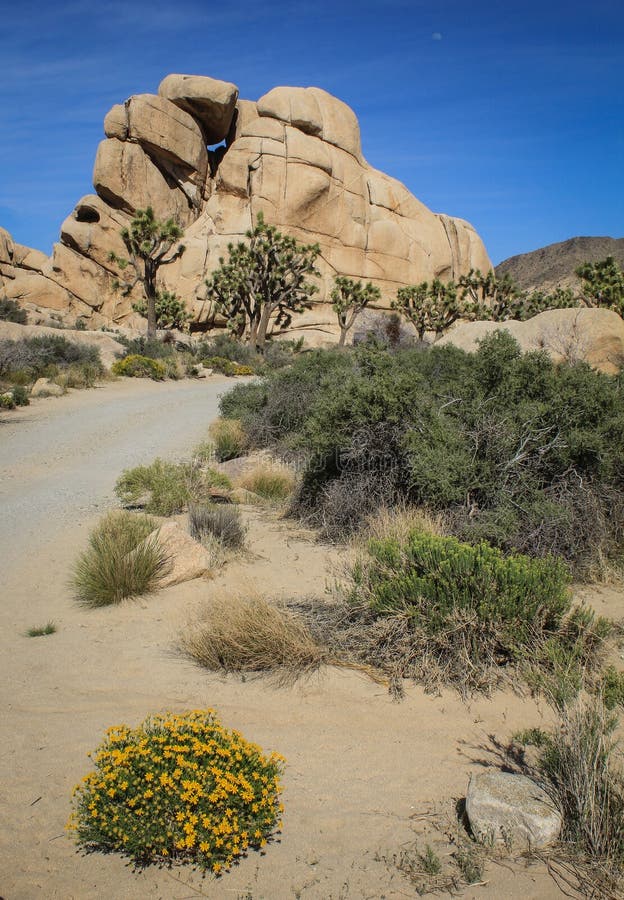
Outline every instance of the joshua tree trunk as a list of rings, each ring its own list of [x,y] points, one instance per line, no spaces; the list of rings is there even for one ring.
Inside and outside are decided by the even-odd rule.
[[[147,338],[152,339],[156,337],[157,327],[155,303],[156,299],[155,271],[149,260],[146,260],[145,267],[145,281],[144,285],[146,297],[147,313]]]

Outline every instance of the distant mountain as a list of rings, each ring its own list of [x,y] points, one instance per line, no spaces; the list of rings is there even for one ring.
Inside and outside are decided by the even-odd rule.
[[[580,281],[574,274],[575,269],[585,262],[596,262],[604,259],[608,256],[613,256],[622,268],[624,268],[624,238],[596,237],[575,237],[563,242],[552,244],[537,250],[508,258],[495,267],[495,271],[498,278],[508,273],[520,287],[527,290],[541,290],[550,291],[557,287],[570,287],[576,290],[580,287]]]

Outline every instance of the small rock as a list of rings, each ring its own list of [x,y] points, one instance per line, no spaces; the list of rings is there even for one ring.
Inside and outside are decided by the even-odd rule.
[[[32,397],[63,396],[65,390],[59,385],[47,378],[39,378],[32,387],[30,395]]]
[[[466,813],[475,837],[483,843],[504,843],[511,846],[528,846],[538,849],[549,845],[557,840],[562,826],[562,819],[548,794],[532,780],[522,775],[495,771],[487,771],[471,776],[466,797]]]
[[[171,559],[173,564],[172,570],[161,580],[161,586],[164,587],[195,579],[206,575],[210,570],[210,562],[207,552],[203,546],[189,535],[179,523],[174,521],[163,524],[157,534],[159,542]]]

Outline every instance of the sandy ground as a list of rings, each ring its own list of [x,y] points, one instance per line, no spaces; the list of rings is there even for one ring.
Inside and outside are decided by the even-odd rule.
[[[203,437],[223,384],[212,382],[159,385],[125,382],[40,403],[0,424],[0,544],[2,548],[1,659],[2,744],[0,750],[0,894],[3,900],[116,898],[183,900],[197,896],[250,900],[380,898],[416,897],[415,890],[390,860],[413,841],[420,815],[434,802],[449,810],[464,795],[470,772],[489,757],[490,734],[505,739],[518,728],[544,723],[549,713],[537,703],[506,692],[465,705],[453,694],[434,697],[411,685],[403,702],[394,703],[384,689],[356,673],[329,669],[292,688],[274,688],[266,681],[225,678],[201,671],[175,651],[176,638],[206,598],[248,589],[283,597],[323,594],[340,554],[267,512],[249,510],[248,553],[231,561],[214,579],[179,585],[142,600],[100,610],[84,610],[74,605],[66,585],[69,569],[102,509],[111,504],[113,483],[122,468],[163,455],[182,454]],[[89,769],[87,753],[96,747],[107,727],[123,722],[135,725],[149,713],[213,706],[225,724],[286,758],[284,832],[263,854],[253,853],[224,878],[203,877],[186,866],[137,873],[118,855],[79,855],[64,831],[72,787]],[[553,898],[563,896],[543,866],[489,864],[482,885],[465,889],[466,898]],[[48,637],[26,638],[25,629],[54,620],[59,630]],[[621,595],[607,593],[601,597],[605,610],[621,603]]]

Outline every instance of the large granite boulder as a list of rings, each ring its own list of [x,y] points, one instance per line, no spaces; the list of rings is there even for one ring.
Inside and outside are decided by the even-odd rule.
[[[238,88],[232,83],[221,81],[205,76],[170,74],[159,85],[158,92],[160,96],[172,102],[192,116],[202,128],[206,144],[217,144],[224,140],[230,131],[238,97]]]
[[[458,323],[437,342],[441,345],[452,344],[469,352],[476,350],[479,343],[485,336],[501,330],[508,332],[517,340],[523,352],[538,350],[546,351],[555,361],[586,362],[595,368],[610,374],[618,373],[624,362],[624,321],[616,312],[604,309],[584,308],[548,310],[525,321],[509,321],[498,323],[482,321],[466,323]]]
[[[93,326],[123,323],[131,314],[136,295],[122,297],[113,285],[118,274],[109,253],[125,254],[118,234],[136,210],[151,206],[159,219],[174,218],[184,230],[185,254],[158,273],[163,285],[185,299],[197,323],[209,321],[212,313],[205,299],[205,280],[216,267],[231,241],[241,240],[261,211],[267,221],[302,241],[319,243],[321,279],[314,306],[305,317],[295,317],[292,327],[314,340],[330,338],[338,330],[328,297],[335,274],[373,281],[381,289],[381,308],[389,308],[398,287],[431,278],[454,279],[474,268],[487,270],[492,267],[480,238],[466,221],[430,211],[399,182],[369,166],[363,156],[357,115],[343,102],[318,88],[276,87],[257,101],[239,100],[237,86],[206,77],[175,74],[164,78],[157,95],[139,94],[112,108],[105,118],[105,138],[99,146],[94,167],[95,196],[84,197],[63,224],[60,239],[50,260],[17,252],[8,235],[0,232],[0,289],[36,307],[63,309],[69,321],[80,314]],[[225,145],[211,151],[206,146],[225,139]]]

